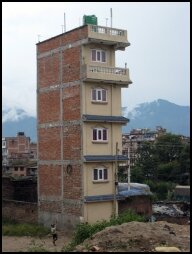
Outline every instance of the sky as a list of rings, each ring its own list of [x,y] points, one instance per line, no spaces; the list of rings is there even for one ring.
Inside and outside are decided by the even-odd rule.
[[[9,117],[14,117],[15,109],[22,109],[30,116],[36,116],[36,89],[37,85],[36,76],[36,43],[61,34],[63,30],[64,18],[64,12],[66,19],[66,32],[82,25],[84,15],[96,15],[98,19],[98,25],[103,26],[111,26],[110,11],[112,7],[112,25],[114,28],[125,29],[128,33],[128,41],[132,44],[123,51],[116,51],[116,67],[125,67],[126,62],[130,72],[130,77],[133,83],[127,88],[122,88],[122,106],[127,107],[128,111],[132,109],[139,104],[145,102],[150,102],[159,99],[164,99],[176,104],[184,106],[190,106],[190,73],[189,69],[190,63],[190,2],[160,2],[156,3],[146,2],[142,3],[134,2],[22,2],[2,2],[2,67],[2,109],[9,112]]]

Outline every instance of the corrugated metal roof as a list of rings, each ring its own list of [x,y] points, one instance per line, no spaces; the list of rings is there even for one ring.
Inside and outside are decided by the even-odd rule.
[[[129,158],[123,155],[118,155],[116,159],[116,156],[110,155],[86,155],[88,156],[84,156],[85,162],[98,162],[102,161],[103,163],[103,161],[108,162],[114,162],[117,158],[117,161],[127,161],[128,159]]]
[[[107,122],[122,123],[127,124],[125,123],[129,122],[129,119],[122,116],[109,116],[93,115],[83,115],[83,121],[98,122]]]

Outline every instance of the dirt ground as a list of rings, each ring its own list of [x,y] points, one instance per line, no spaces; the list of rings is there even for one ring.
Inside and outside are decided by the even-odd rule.
[[[39,238],[35,237],[29,237],[25,236],[21,237],[7,236],[2,236],[2,252],[29,252],[30,248],[39,247],[41,247],[52,252],[60,252],[64,245],[65,245],[71,241],[72,235],[64,232],[59,231],[58,234],[58,239],[56,242],[56,246],[53,245],[52,241],[52,237],[51,235],[44,237]]]
[[[158,221],[152,223],[132,222],[121,224],[123,225],[109,227],[91,237],[91,238],[84,241],[81,245],[77,246],[76,251],[81,252],[89,252],[93,251],[104,252],[155,252],[155,247],[162,246],[166,246],[175,247],[179,248],[181,252],[190,252],[190,225],[182,225],[169,223],[165,221]],[[65,244],[69,243],[71,239],[71,235],[67,234],[63,232],[59,232],[59,238],[57,242],[57,247],[53,246],[52,239],[51,237],[36,238],[32,237],[14,237],[2,236],[2,252],[26,252],[31,247],[37,246],[41,246],[46,249],[52,252],[61,252],[61,250]]]

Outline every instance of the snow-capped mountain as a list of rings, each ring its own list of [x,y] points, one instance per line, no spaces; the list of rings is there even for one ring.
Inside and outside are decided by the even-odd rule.
[[[131,111],[124,115],[126,117],[130,120],[128,124],[123,127],[123,133],[128,132],[135,128],[148,128],[154,130],[156,129],[156,126],[161,126],[168,130],[166,131],[175,134],[180,134],[186,136],[190,136],[190,106],[181,106],[162,99],[159,99],[152,102],[141,103],[137,106]],[[123,112],[126,112],[125,108]]]
[[[16,108],[11,108],[13,109],[7,109],[2,111],[2,137],[14,137],[16,136],[18,132],[25,132],[25,135],[31,138],[31,141],[36,142],[37,138],[36,129],[36,117],[29,116],[24,110]]]
[[[127,125],[123,127],[123,133],[128,132],[134,128],[148,128],[155,131],[157,125],[167,129],[167,132],[170,132],[174,134],[180,134],[186,136],[190,136],[190,107],[177,105],[166,100],[158,99],[158,100],[151,102],[142,103],[138,105],[132,110],[128,111],[126,107],[122,108],[123,115],[130,120]],[[18,132],[25,132],[25,135],[30,137],[32,141],[36,142],[37,136],[36,125],[37,121],[36,117],[30,116],[22,109],[11,109],[7,110],[3,110],[2,125],[2,136],[7,137],[16,136]]]

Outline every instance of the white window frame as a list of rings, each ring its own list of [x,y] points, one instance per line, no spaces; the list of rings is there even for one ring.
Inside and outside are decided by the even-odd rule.
[[[106,50],[98,49],[91,49],[91,61],[94,62],[106,63],[107,61],[107,54]],[[94,50],[96,54],[95,58],[96,57],[95,61],[94,59],[93,61],[93,52]],[[102,55],[104,52],[105,56],[105,61],[102,61],[103,59]]]
[[[94,168],[93,171],[93,182],[105,182],[109,181],[108,174],[108,169],[106,168]],[[97,172],[97,176],[96,178],[98,179],[95,179],[95,169]],[[106,172],[106,179],[105,177],[105,173],[103,172]]]
[[[92,131],[92,142],[98,142],[107,143],[108,141],[108,129],[106,128],[93,128]],[[94,139],[94,132],[96,129],[96,139]],[[106,131],[106,139],[104,139],[104,131]],[[100,137],[102,138],[99,138]]]
[[[91,96],[92,102],[97,102],[106,103],[107,101],[107,90],[102,88],[93,88],[91,91]],[[94,90],[96,94],[96,98],[94,100]],[[105,92],[105,101],[104,99],[103,92]],[[99,95],[100,92],[100,97]]]

